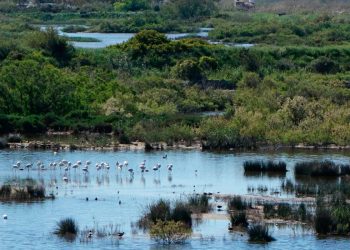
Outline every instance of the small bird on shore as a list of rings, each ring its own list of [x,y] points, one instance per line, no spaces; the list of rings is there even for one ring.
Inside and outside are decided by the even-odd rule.
[[[124,232],[119,232],[118,231],[117,236],[121,238],[122,236],[123,238]]]
[[[7,214],[4,214],[3,217],[4,220],[7,220],[8,218]]]

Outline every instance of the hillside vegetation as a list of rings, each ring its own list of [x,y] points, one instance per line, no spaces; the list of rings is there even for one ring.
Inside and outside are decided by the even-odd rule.
[[[25,134],[42,133],[49,131],[72,131],[76,133],[95,132],[112,134],[120,142],[140,141],[151,142],[164,141],[171,144],[181,141],[191,144],[194,140],[200,140],[205,148],[257,147],[263,145],[295,145],[301,143],[312,145],[350,145],[350,81],[349,66],[350,56],[348,14],[301,13],[283,16],[267,13],[224,12],[219,9],[206,9],[212,2],[191,2],[189,8],[195,3],[202,8],[186,16],[182,16],[181,0],[172,0],[166,10],[139,10],[136,15],[125,9],[119,10],[114,9],[106,14],[83,18],[80,13],[68,12],[52,13],[48,22],[60,20],[66,22],[70,16],[73,23],[91,23],[93,28],[104,26],[106,21],[110,23],[126,22],[140,18],[151,18],[148,13],[163,12],[156,17],[159,27],[147,21],[131,23],[128,28],[140,33],[126,43],[101,49],[78,49],[73,47],[53,30],[41,31],[36,25],[47,13],[27,10],[13,13],[5,13],[0,21],[0,134],[16,132]],[[161,21],[167,14],[177,18],[169,19],[180,31],[190,19],[193,27],[213,27],[210,38],[222,42],[254,43],[258,45],[248,49],[207,43],[206,39],[190,38],[179,40],[168,40],[160,31],[168,30],[171,26]],[[113,30],[122,26],[111,26]]]

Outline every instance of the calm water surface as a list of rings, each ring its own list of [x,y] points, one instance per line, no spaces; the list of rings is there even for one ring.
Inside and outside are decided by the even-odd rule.
[[[286,178],[293,178],[293,166],[296,161],[308,159],[330,159],[341,162],[349,162],[350,158],[349,154],[333,153],[278,153],[274,154],[252,153],[211,153],[195,151],[175,151],[146,153],[142,151],[101,152],[97,151],[62,151],[55,155],[50,151],[35,151],[19,150],[15,151],[0,151],[0,183],[11,177],[31,177],[45,184],[47,191],[55,193],[58,199],[26,204],[10,203],[0,203],[0,215],[7,214],[9,219],[0,221],[1,249],[103,249],[165,249],[152,241],[143,232],[133,232],[131,223],[137,221],[145,207],[153,201],[163,197],[171,200],[184,199],[194,192],[219,192],[223,194],[247,194],[247,186],[265,185],[269,188],[278,188],[282,180],[278,178],[258,177],[244,177],[242,165],[243,161],[253,159],[262,159],[283,160],[287,162],[289,171]],[[271,224],[272,235],[279,240],[266,245],[249,244],[245,235],[227,233],[227,220],[205,220],[195,227],[193,239],[183,246],[169,247],[171,249],[319,249],[349,249],[350,241],[344,238],[317,239],[311,231],[292,228],[279,228]],[[90,243],[74,242],[67,242],[52,235],[56,222],[63,217],[72,217],[76,219],[81,229],[95,225],[103,226],[113,223],[126,233],[122,240],[107,239],[95,239]],[[47,167],[50,162],[59,161],[63,159],[73,162],[91,160],[90,174],[85,175],[79,170],[70,170],[68,183],[62,180],[64,170],[54,170],[13,172],[12,165],[18,161],[25,163],[43,161]],[[124,169],[120,172],[114,167],[117,161],[122,162],[128,160],[129,166],[134,168],[135,172],[133,177]],[[94,164],[107,161],[112,168],[108,171],[97,171]],[[142,174],[138,166],[144,159],[150,172]],[[152,167],[159,162],[162,166],[159,172],[152,172]],[[170,174],[165,166],[170,163],[175,166]],[[167,154],[167,159],[163,159],[163,154]]]
[[[95,48],[104,48],[111,45],[120,44],[127,41],[135,35],[135,33],[101,33],[81,32],[71,33],[63,32],[62,30],[65,26],[53,25],[48,26],[44,25],[41,25],[40,28],[45,29],[48,27],[52,27],[58,31],[61,36],[71,37],[94,38],[100,40],[97,42],[78,42],[74,41],[70,42],[76,47],[81,48],[97,49]],[[213,29],[211,28],[200,28],[199,32],[191,33],[169,33],[165,35],[172,40],[184,38],[190,36],[206,38],[208,37],[208,33]],[[228,46],[240,47],[249,48],[255,46],[254,44],[245,43],[239,44],[216,42],[207,41],[210,43],[215,44],[224,44]]]

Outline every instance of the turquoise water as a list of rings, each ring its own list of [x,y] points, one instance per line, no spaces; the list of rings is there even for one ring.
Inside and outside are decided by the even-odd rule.
[[[296,161],[308,159],[330,159],[341,162],[349,162],[350,158],[348,154],[334,153],[214,153],[195,151],[172,151],[162,152],[124,151],[112,152],[90,151],[63,151],[56,154],[50,151],[15,150],[17,151],[0,151],[0,183],[12,177],[31,177],[45,184],[48,193],[53,192],[58,198],[41,202],[20,204],[16,203],[0,203],[0,215],[7,214],[8,220],[0,220],[1,249],[90,249],[94,248],[103,249],[204,249],[319,249],[324,248],[349,249],[350,241],[345,238],[316,239],[312,231],[298,228],[280,228],[275,225],[270,225],[271,233],[278,240],[267,245],[248,244],[246,235],[228,233],[227,228],[228,221],[224,219],[207,219],[194,228],[193,238],[186,245],[171,247],[163,247],[150,240],[148,235],[140,231],[134,232],[131,222],[136,222],[148,204],[160,198],[164,198],[172,200],[183,199],[194,192],[209,192],[225,194],[247,194],[247,186],[265,185],[269,188],[278,188],[282,180],[280,178],[258,177],[244,177],[242,161],[254,159],[270,159],[287,161],[289,171],[285,178],[293,178],[293,166]],[[111,224],[117,225],[120,230],[126,233],[121,241],[114,238],[95,239],[87,243],[78,241],[70,242],[57,238],[52,233],[58,220],[67,217],[73,217],[82,229],[98,224],[100,226]],[[19,161],[23,164],[42,161],[47,168],[50,162],[57,162],[64,159],[73,163],[80,161],[91,161],[88,174],[84,174],[80,167],[76,171],[72,169],[67,173],[62,169],[40,171],[33,169],[29,171],[13,171],[12,165]],[[134,168],[134,176],[130,174],[125,168],[121,171],[114,166],[117,161],[121,162],[128,161],[128,168]],[[94,164],[102,162],[109,163],[111,169],[97,171]],[[138,165],[146,159],[146,167],[151,170],[142,174]],[[156,173],[151,169],[159,162],[162,166]],[[170,173],[165,166],[173,163],[173,169]],[[64,175],[68,178],[67,182],[63,180]],[[167,159],[162,158],[166,153]]]

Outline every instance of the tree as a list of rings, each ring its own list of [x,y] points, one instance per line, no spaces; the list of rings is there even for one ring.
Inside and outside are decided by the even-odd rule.
[[[50,56],[56,59],[60,65],[66,65],[72,58],[74,54],[74,47],[68,43],[65,38],[59,36],[57,32],[53,28],[49,28],[49,29],[45,31],[35,32],[28,38],[29,44],[32,48],[42,50],[45,55]]]

